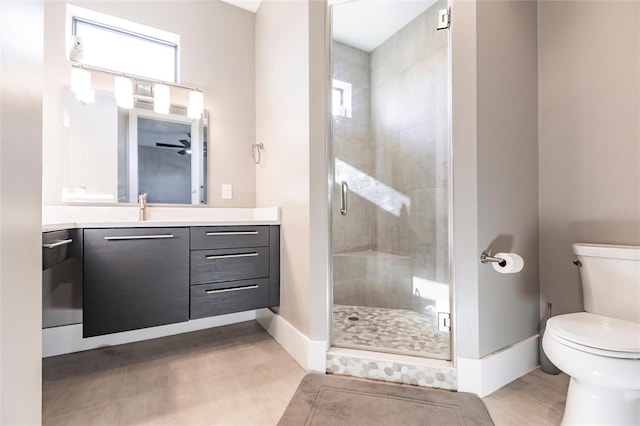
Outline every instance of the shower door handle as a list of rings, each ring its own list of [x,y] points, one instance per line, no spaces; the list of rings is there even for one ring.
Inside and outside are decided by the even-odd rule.
[[[348,212],[347,196],[348,190],[348,186],[346,182],[347,181],[342,181],[341,184],[341,206],[340,211],[341,215],[345,216]]]

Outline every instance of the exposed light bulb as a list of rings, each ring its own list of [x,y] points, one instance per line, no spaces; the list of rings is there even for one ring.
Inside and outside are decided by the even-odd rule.
[[[203,112],[203,92],[192,90],[194,91],[189,92],[189,103],[187,109],[187,114],[189,118],[194,119],[200,119]]]
[[[95,102],[95,90],[90,88],[76,94],[77,99],[86,104],[93,103]]]
[[[133,108],[134,104],[134,98],[132,94],[131,96],[123,98],[120,98],[116,99],[116,103],[118,107],[126,109],[130,109]]]
[[[91,76],[90,72],[84,69],[74,67],[71,71],[71,90],[77,97],[78,93],[79,93],[91,88]]]
[[[161,84],[154,84],[153,88],[154,96],[154,112],[161,114],[168,114],[170,109],[170,90],[168,86]]]
[[[71,90],[75,95],[77,99],[84,103],[93,103],[95,100],[95,91],[91,87],[91,73],[85,69],[77,68],[72,68],[71,81]]]
[[[117,104],[118,107],[129,109],[133,107],[133,83],[131,79],[121,76],[116,76],[114,82],[114,91]]]

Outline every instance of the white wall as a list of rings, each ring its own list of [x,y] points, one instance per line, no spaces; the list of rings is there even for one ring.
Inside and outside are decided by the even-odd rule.
[[[278,205],[282,208],[281,263],[281,300],[279,314],[302,333],[309,336],[310,274],[310,244],[309,113],[308,3],[304,1],[287,2],[264,0],[256,13],[256,132],[258,140],[265,145],[263,161],[256,171],[256,207]]]
[[[37,425],[41,423],[41,230],[42,93],[43,5],[42,1],[16,2],[1,1],[0,6],[0,259],[0,425]]]
[[[71,92],[66,92],[65,99],[70,125],[64,128],[66,145],[66,152],[63,173],[65,185],[69,191],[73,191],[77,188],[84,187],[87,193],[111,195],[111,202],[116,202],[118,198],[118,151],[118,145],[114,143],[118,137],[118,111],[115,98],[109,95],[96,94],[97,103],[83,104],[77,101]]]
[[[579,270],[571,263],[575,259],[570,244],[578,242],[640,245],[640,1],[544,1],[538,3],[539,42],[539,97],[540,217],[541,303],[553,302],[553,314],[581,311],[583,307]],[[605,19],[613,25],[603,25]]]
[[[328,36],[328,10],[324,1],[309,1],[309,93],[310,103],[309,108],[310,146],[309,150],[310,194],[309,204],[310,208],[310,303],[310,338],[319,341],[328,341],[329,331],[329,291],[328,287],[329,243],[329,213],[327,207],[328,192],[327,173],[327,150],[329,122],[331,118],[327,113],[329,102],[328,95],[332,84],[329,71],[330,55]]]
[[[327,240],[327,194],[325,143],[325,99],[327,75],[325,65],[324,3],[320,2],[264,0],[256,13],[256,131],[258,140],[265,145],[263,161],[256,171],[256,206],[278,205],[282,208],[281,273],[281,299],[279,315],[304,335],[314,340],[326,340],[328,311],[326,270],[328,261]]]
[[[181,38],[181,79],[184,84],[196,86],[204,90],[205,109],[209,110],[209,205],[219,207],[253,207],[255,203],[255,168],[251,154],[251,144],[255,142],[254,14],[250,12],[217,0],[201,1],[160,1],[156,2],[122,1],[72,1],[76,5],[178,34]],[[66,2],[50,1],[45,3],[45,30],[44,135],[43,201],[45,205],[60,203],[62,190],[64,141],[62,123],[63,85],[68,84],[71,68],[65,53],[65,32]],[[220,190],[221,183],[233,184],[233,200],[222,200]],[[112,87],[112,79],[93,75],[96,86]]]

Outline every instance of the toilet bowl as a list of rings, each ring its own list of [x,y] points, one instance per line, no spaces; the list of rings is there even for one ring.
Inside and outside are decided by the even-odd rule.
[[[561,370],[571,377],[562,425],[640,425],[640,247],[574,244],[573,249],[581,264],[585,312],[566,314],[550,318],[547,322],[542,344],[547,357]]]

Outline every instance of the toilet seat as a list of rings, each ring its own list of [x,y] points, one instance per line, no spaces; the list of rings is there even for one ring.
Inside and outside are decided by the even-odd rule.
[[[585,312],[580,312],[552,317],[547,322],[546,331],[550,333],[554,339],[565,345],[581,351],[612,358],[633,359],[640,359],[640,323],[625,321]]]

